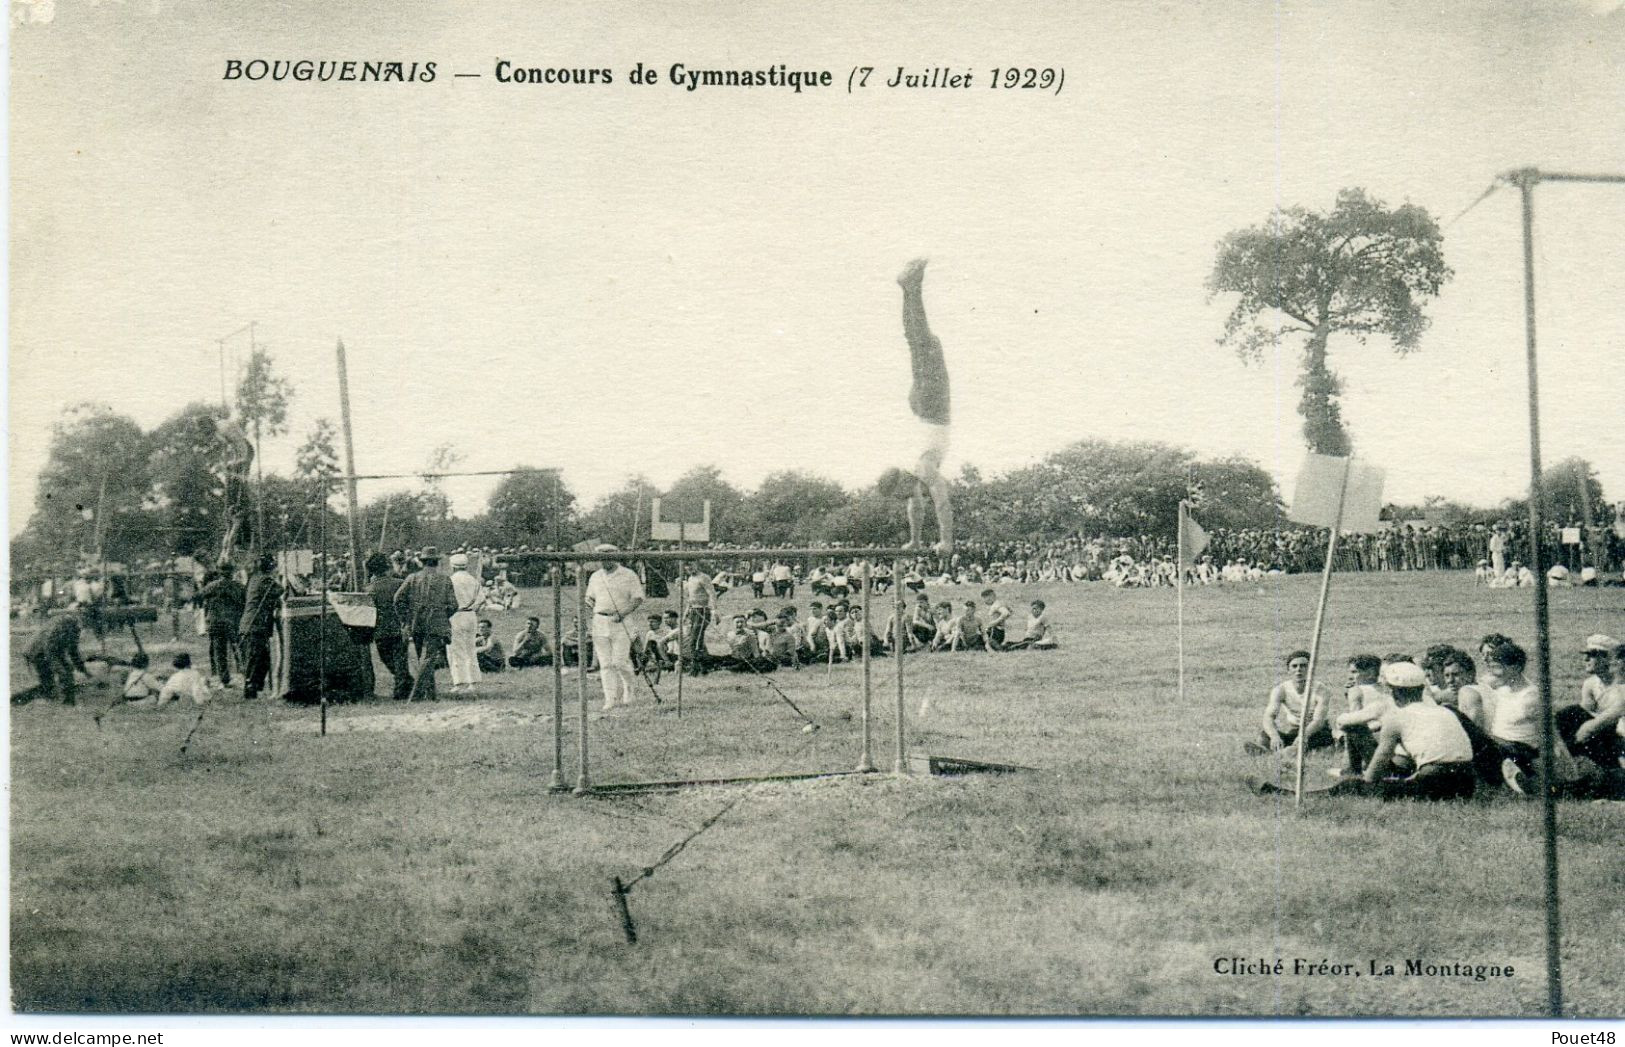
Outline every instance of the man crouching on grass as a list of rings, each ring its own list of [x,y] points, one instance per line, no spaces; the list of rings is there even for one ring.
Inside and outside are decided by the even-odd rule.
[[[1390,799],[1451,800],[1469,798],[1474,794],[1475,780],[1471,742],[1459,719],[1450,709],[1421,700],[1428,681],[1422,669],[1411,662],[1396,662],[1383,667],[1382,680],[1390,690],[1393,707],[1382,717],[1379,744],[1361,779],[1345,779],[1338,789]]]

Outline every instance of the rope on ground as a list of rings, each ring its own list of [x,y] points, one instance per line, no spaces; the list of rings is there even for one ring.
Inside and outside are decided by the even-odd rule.
[[[748,796],[750,792],[748,788],[742,790],[691,832],[666,849],[658,859],[629,881],[623,881],[618,876],[612,878],[612,891],[624,935],[628,944],[637,944],[636,928],[627,905],[627,897],[635,886],[653,876],[657,870],[668,864],[684,851],[689,844],[714,825]],[[770,777],[776,774],[804,751],[815,735],[808,734],[806,738],[763,776]]]

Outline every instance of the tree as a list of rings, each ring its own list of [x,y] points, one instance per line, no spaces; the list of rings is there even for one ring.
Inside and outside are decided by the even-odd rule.
[[[292,384],[275,373],[273,360],[266,346],[256,346],[252,352],[237,391],[238,418],[251,438],[261,492],[256,502],[255,527],[252,545],[257,548],[265,548],[261,533],[265,528],[264,487],[262,444],[263,436],[277,436],[286,431],[287,409],[292,397]]]
[[[683,475],[662,498],[662,513],[666,519],[697,520],[702,519],[704,502],[708,500],[712,503],[711,541],[716,542],[744,543],[752,541],[751,522],[740,513],[745,501],[745,494],[722,478],[720,468],[707,465],[693,468]],[[648,516],[643,516],[638,533],[648,534]]]
[[[659,493],[646,477],[639,475],[628,479],[622,488],[598,500],[588,512],[581,517],[578,524],[580,535],[595,541],[607,541],[625,547],[632,537],[635,518],[637,522],[637,534],[647,537],[648,533],[649,508],[651,499]]]
[[[1612,516],[1607,507],[1602,486],[1590,461],[1572,455],[1546,468],[1542,477],[1546,500],[1546,511],[1551,522],[1561,525],[1600,521],[1608,524]]]
[[[575,496],[564,483],[559,471],[523,467],[503,478],[488,500],[488,513],[496,544],[542,546],[555,544],[555,534],[562,536],[565,523],[574,511]]]
[[[227,496],[242,498],[246,493],[227,468],[232,450],[221,427],[228,414],[223,406],[194,401],[163,422],[148,436],[152,515],[168,553],[200,556],[211,560],[218,551],[220,539],[228,522]]]
[[[1234,529],[1272,529],[1280,526],[1284,518],[1284,506],[1274,478],[1257,464],[1239,456],[1195,463],[1191,470],[1192,479],[1201,492],[1198,514],[1202,525]]]
[[[440,519],[428,505],[429,496],[423,491],[396,491],[380,496],[362,507],[362,544],[366,547],[375,546],[380,549],[415,548],[441,542]]]
[[[851,500],[846,492],[833,481],[798,470],[788,470],[769,474],[755,491],[747,497],[739,512],[749,524],[749,540],[751,544],[774,545],[794,544],[799,545],[818,540],[827,540],[822,532],[822,518],[848,505]]]
[[[1219,244],[1216,262],[1207,284],[1210,297],[1234,292],[1239,297],[1226,322],[1219,344],[1231,347],[1247,362],[1256,362],[1287,335],[1307,335],[1299,382],[1303,391],[1299,407],[1309,450],[1322,454],[1346,455],[1351,445],[1340,411],[1341,381],[1328,365],[1328,343],[1333,333],[1350,335],[1363,344],[1370,335],[1386,336],[1400,356],[1416,350],[1429,321],[1422,311],[1422,300],[1436,295],[1453,273],[1443,260],[1441,231],[1429,212],[1409,203],[1391,211],[1358,188],[1342,190],[1331,213],[1313,212],[1299,206],[1277,211],[1262,225],[1229,233]]]
[[[37,556],[61,565],[101,552],[108,560],[121,561],[153,550],[154,533],[146,512],[151,485],[148,464],[148,439],[135,421],[102,403],[85,402],[69,407],[53,429],[47,461],[39,477],[34,511],[27,528],[29,544]]]
[[[336,445],[337,429],[333,422],[326,418],[318,418],[296,453],[295,476],[309,486],[312,496],[325,500],[337,488],[341,471]]]

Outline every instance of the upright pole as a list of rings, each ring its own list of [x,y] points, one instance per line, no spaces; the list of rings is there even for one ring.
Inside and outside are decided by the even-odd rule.
[[[1182,500],[1178,508],[1177,532],[1176,589],[1177,621],[1178,696],[1182,706],[1185,698],[1184,635],[1183,602],[1185,566],[1186,560],[1185,540],[1187,509],[1187,503]]]
[[[871,561],[865,559],[862,564],[861,581],[862,588],[861,601],[864,623],[862,662],[861,716],[862,736],[862,748],[856,771],[866,773],[875,770],[872,757],[872,734],[871,717],[872,689],[869,638],[872,632],[871,605]]]
[[[904,677],[905,645],[898,644],[894,654],[896,664],[895,671],[896,690],[895,699],[896,726],[894,774],[905,775],[909,773],[906,739],[906,719]],[[894,610],[899,626],[900,635],[904,613],[903,588],[900,584],[895,587]],[[893,577],[900,581],[902,576],[900,560],[893,563]]]
[[[1526,321],[1526,344],[1530,442],[1530,489],[1529,494],[1530,558],[1536,582],[1533,587],[1536,634],[1535,672],[1540,695],[1541,723],[1541,758],[1538,785],[1542,800],[1545,882],[1548,1007],[1551,1017],[1563,1016],[1556,806],[1552,789],[1555,748],[1550,669],[1549,616],[1546,570],[1542,538],[1544,492],[1540,449],[1533,239],[1533,189],[1542,177],[1537,170],[1527,169],[1514,176],[1521,192]]]
[[[1349,478],[1352,466],[1352,457],[1347,457],[1339,490],[1337,508],[1329,539],[1311,643],[1309,664],[1305,683],[1297,742],[1295,781],[1295,807],[1302,808],[1305,758],[1314,708],[1314,685],[1335,554],[1344,511]]]
[[[676,674],[676,703],[677,717],[681,719],[684,688],[684,645],[683,629],[687,628],[685,591],[686,587],[686,571],[684,561],[680,559],[677,561],[676,580],[678,591],[678,623]],[[684,524],[679,521],[678,551],[682,551],[685,545],[684,536]]]
[[[327,611],[329,566],[327,557],[326,534],[326,500],[318,507],[320,513],[319,530],[322,555],[320,597],[320,606],[318,620],[318,689],[320,705],[320,735],[325,737],[327,726],[328,702],[326,688],[326,637],[325,622]]]
[[[347,500],[349,551],[352,584],[357,588],[361,588],[360,523],[352,428],[345,348],[340,338],[336,349],[343,434],[345,447],[346,494]]]
[[[578,704],[579,731],[578,748],[578,777],[574,791],[575,795],[585,795],[591,791],[589,764],[589,705],[587,679],[589,665],[586,654],[587,642],[590,631],[586,600],[585,565],[577,562],[575,574],[577,593]]]
[[[550,568],[550,580],[552,591],[552,623],[554,646],[552,661],[553,689],[553,767],[547,787],[549,792],[560,792],[564,790],[563,777],[563,751],[562,728],[564,701],[563,691],[562,640],[562,572],[556,562]]]

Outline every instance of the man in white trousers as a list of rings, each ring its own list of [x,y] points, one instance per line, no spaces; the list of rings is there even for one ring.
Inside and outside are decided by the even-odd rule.
[[[468,571],[468,556],[463,553],[456,553],[449,559],[452,570],[451,580],[458,606],[450,621],[452,635],[448,653],[448,658],[454,693],[466,693],[472,691],[481,678],[476,649],[477,621],[476,609],[481,599],[482,584]]]
[[[634,668],[631,655],[635,644],[634,632],[640,620],[636,613],[646,597],[641,581],[635,572],[622,566],[612,555],[619,551],[615,545],[605,543],[597,546],[594,551],[606,555],[588,581],[585,600],[592,614],[592,638],[600,667],[604,698],[603,710],[608,711],[619,705],[630,706],[632,702]]]

